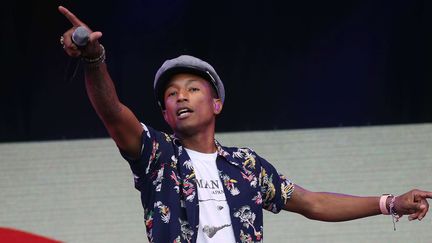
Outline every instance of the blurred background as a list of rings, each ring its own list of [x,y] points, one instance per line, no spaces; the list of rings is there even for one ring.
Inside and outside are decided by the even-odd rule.
[[[106,132],[86,97],[81,66],[72,82],[64,79],[70,58],[65,55],[59,43],[59,36],[72,25],[57,11],[58,4],[67,7],[94,30],[103,31],[102,42],[107,50],[107,62],[121,100],[132,109],[140,120],[158,129],[167,130],[154,98],[152,88],[154,74],[164,60],[183,54],[194,55],[212,63],[224,82],[227,93],[225,106],[217,126],[217,132],[336,127],[423,123],[432,122],[431,28],[432,2],[423,0],[303,1],[200,1],[189,0],[127,1],[50,1],[8,1],[2,4],[2,77],[0,83],[0,142],[107,137]]]

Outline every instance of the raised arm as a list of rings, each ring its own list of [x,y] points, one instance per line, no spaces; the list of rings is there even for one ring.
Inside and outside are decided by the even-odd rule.
[[[322,192],[312,192],[300,187],[296,185],[293,193],[290,199],[285,206],[285,210],[298,213],[308,218],[317,220],[334,222],[339,221],[345,221],[381,214],[379,203],[381,197],[361,197],[341,194]],[[396,197],[394,201],[394,210],[399,216],[408,215],[410,220],[416,219],[420,220],[424,218],[429,208],[427,198],[432,198],[432,192],[428,192],[419,190],[412,190],[404,194]],[[391,197],[388,197],[385,204],[388,210],[390,207]]]
[[[102,37],[102,32],[94,32],[85,24],[66,8],[61,6],[57,9],[72,23],[72,28],[65,32],[62,37],[64,51],[70,56],[77,58],[82,57],[88,60],[97,60],[90,64],[84,61],[85,65],[85,78],[87,94],[95,110],[100,118],[103,122],[110,135],[114,140],[120,149],[132,158],[139,158],[141,147],[141,135],[143,128],[138,120],[131,110],[119,101],[114,84],[108,72],[107,67],[103,60],[104,51],[98,40]],[[80,26],[84,26],[90,33],[88,44],[82,48],[78,48],[72,41],[71,36],[75,29]]]

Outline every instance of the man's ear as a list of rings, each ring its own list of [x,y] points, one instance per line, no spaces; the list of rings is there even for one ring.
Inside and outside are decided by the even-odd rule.
[[[214,99],[214,107],[213,105],[214,110],[214,114],[216,115],[220,114],[221,110],[222,112],[223,105],[221,100],[219,99]]]
[[[161,109],[161,111],[163,115],[165,121],[168,122],[167,118],[167,114],[165,109]]]

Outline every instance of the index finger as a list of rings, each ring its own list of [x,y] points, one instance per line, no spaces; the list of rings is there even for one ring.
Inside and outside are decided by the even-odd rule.
[[[85,24],[80,20],[71,12],[69,10],[62,6],[59,6],[58,9],[71,23],[74,27],[83,26],[85,26]]]
[[[421,191],[416,195],[421,197],[424,198],[431,198],[432,200],[432,192],[426,191]]]

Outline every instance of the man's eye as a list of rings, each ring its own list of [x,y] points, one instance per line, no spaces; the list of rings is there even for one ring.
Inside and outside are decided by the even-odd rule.
[[[175,91],[171,91],[173,92],[169,92],[167,96],[170,97],[175,95],[178,93]]]
[[[199,91],[199,88],[197,88],[193,87],[189,89],[190,91],[194,92]]]

